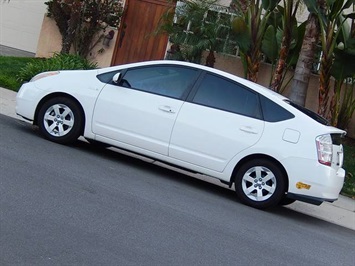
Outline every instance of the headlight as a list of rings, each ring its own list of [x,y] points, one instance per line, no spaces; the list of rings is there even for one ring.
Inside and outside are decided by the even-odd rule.
[[[33,77],[30,81],[31,82],[33,82],[40,79],[50,76],[56,75],[60,73],[59,71],[52,71],[48,72],[44,72],[37,75]]]

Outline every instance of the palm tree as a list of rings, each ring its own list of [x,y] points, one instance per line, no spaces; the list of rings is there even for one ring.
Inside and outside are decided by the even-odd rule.
[[[317,16],[320,27],[320,38],[322,49],[322,54],[320,64],[320,72],[319,81],[320,81],[318,98],[319,104],[318,109],[318,113],[326,118],[328,108],[330,85],[331,71],[334,59],[334,50],[337,44],[339,35],[344,33],[343,26],[347,18],[351,18],[355,15],[354,13],[344,16],[343,11],[354,4],[354,0],[337,0],[333,1],[317,0],[304,0],[310,12],[315,14]]]
[[[283,7],[278,7],[283,11],[282,18],[283,29],[281,45],[277,64],[276,69],[274,73],[273,80],[271,87],[274,91],[280,92],[282,84],[283,78],[287,69],[287,60],[291,47],[291,43],[293,39],[293,35],[297,32],[297,25],[296,14],[300,1],[289,1],[283,0]]]
[[[345,40],[345,43],[341,43],[334,51],[334,62],[331,69],[331,76],[335,78],[334,87],[334,92],[330,102],[330,106],[329,107],[331,116],[330,117],[331,125],[346,129],[347,125],[349,122],[355,110],[355,99],[353,95],[354,88],[355,86],[354,82],[355,76],[355,36],[350,36],[349,39]],[[351,81],[350,84],[345,84],[345,80],[347,82],[349,77]],[[341,94],[343,94],[343,98],[342,103],[340,101]]]
[[[208,50],[209,52],[205,63],[207,66],[214,67],[215,59],[215,52],[221,51],[223,48],[223,44],[220,39],[230,31],[230,18],[221,15],[219,11],[223,8],[216,5],[216,0],[194,0],[184,2],[183,5],[176,6],[175,15],[170,9],[162,18],[158,29],[155,33],[159,34],[164,33],[168,34],[171,42],[173,43],[174,52],[178,52],[177,57],[189,61],[200,63],[201,56],[203,51]]]
[[[315,55],[317,51],[317,46],[319,39],[320,30],[317,15],[313,13],[310,13],[307,20],[305,32],[300,53],[296,66],[292,82],[291,89],[289,97],[292,101],[304,107],[306,99],[308,86],[313,66]]]
[[[246,74],[246,78],[252,81],[256,82],[260,64],[262,58],[261,53],[262,42],[268,25],[267,23],[270,16],[276,7],[280,0],[250,0],[247,6],[242,0],[239,4],[237,0],[234,0],[231,5],[237,9],[236,12],[240,15],[232,23],[232,28],[236,36],[235,40],[239,47],[241,57]]]

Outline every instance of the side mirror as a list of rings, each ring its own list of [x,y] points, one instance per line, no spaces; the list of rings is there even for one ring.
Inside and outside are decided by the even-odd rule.
[[[112,81],[114,84],[118,84],[119,78],[120,80],[121,73],[117,73],[113,76]]]

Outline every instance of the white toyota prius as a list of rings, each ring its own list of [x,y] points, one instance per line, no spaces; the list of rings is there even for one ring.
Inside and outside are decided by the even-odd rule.
[[[190,63],[165,60],[136,63],[92,70],[55,71],[38,74],[29,82],[23,85],[17,95],[16,113],[36,125],[43,136],[49,140],[63,144],[68,144],[77,140],[79,136],[85,137],[88,141],[113,146],[152,158],[183,169],[213,177],[230,186],[235,185],[236,194],[243,203],[253,207],[262,209],[281,204],[289,204],[297,200],[319,205],[325,201],[332,202],[336,200],[343,185],[345,174],[343,167],[343,148],[340,141],[346,132],[327,125],[326,121],[314,113],[291,102],[286,98],[252,82],[218,70]]]

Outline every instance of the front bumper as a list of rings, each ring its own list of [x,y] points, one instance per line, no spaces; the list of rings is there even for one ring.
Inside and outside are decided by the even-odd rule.
[[[15,109],[16,113],[17,114],[28,120],[33,121],[35,117],[35,114],[37,106],[44,93],[35,86],[33,82],[29,82],[22,85],[16,97],[16,105]]]

